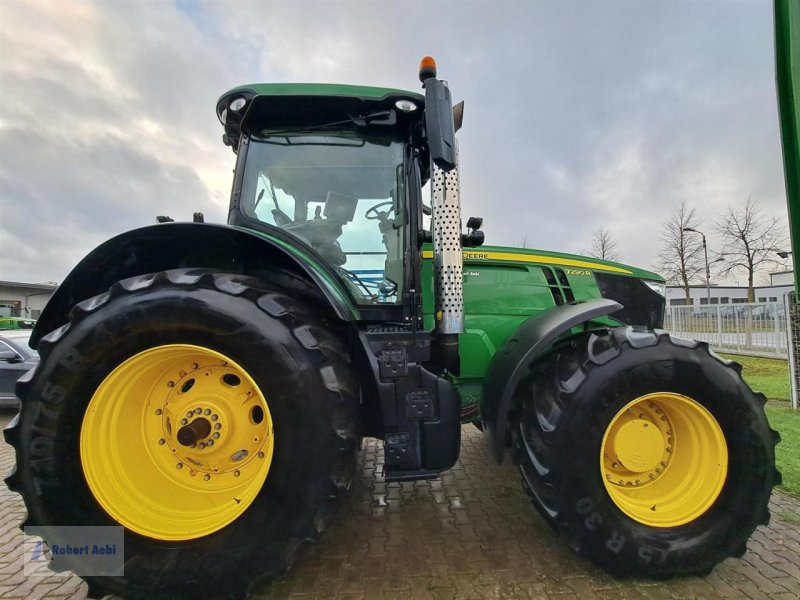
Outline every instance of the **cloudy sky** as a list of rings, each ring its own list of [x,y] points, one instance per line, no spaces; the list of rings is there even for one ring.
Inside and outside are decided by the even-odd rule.
[[[775,93],[771,1],[698,1],[359,2],[27,1],[0,0],[0,280],[61,281],[80,258],[103,240],[126,230],[152,223],[158,213],[189,221],[194,211],[204,211],[207,221],[225,221],[234,155],[221,142],[221,128],[214,114],[216,98],[229,87],[250,82],[336,82],[418,89],[417,66],[420,56],[433,54],[456,99],[467,102],[460,141],[464,215],[484,215],[487,243],[518,245],[524,237],[534,247],[574,252],[589,245],[592,232],[604,225],[618,239],[623,261],[649,268],[654,265],[661,223],[683,199],[698,208],[709,234],[717,214],[750,195],[773,213],[786,215]],[[721,244],[710,234],[711,250]]]

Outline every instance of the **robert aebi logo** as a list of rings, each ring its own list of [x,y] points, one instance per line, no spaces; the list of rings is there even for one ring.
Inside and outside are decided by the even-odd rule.
[[[53,556],[82,555],[88,556],[93,555],[116,555],[116,544],[73,546],[69,544],[62,545],[52,544],[51,549]]]

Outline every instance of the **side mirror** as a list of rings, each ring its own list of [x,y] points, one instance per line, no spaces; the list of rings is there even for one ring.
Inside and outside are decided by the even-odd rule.
[[[461,243],[462,247],[478,247],[484,244],[485,238],[484,232],[479,229],[483,223],[483,217],[472,217],[468,218],[467,227],[470,231],[466,234],[461,233]]]
[[[0,361],[12,363],[16,363],[21,361],[21,357],[15,352],[10,350],[6,350],[4,351],[0,351]]]
[[[470,216],[467,222],[466,227],[471,230],[475,230],[480,229],[483,223],[483,217],[478,217]]]
[[[453,108],[450,91],[441,80],[430,77],[424,81],[425,89],[425,121],[431,160],[444,171],[449,171],[456,167],[455,129]]]

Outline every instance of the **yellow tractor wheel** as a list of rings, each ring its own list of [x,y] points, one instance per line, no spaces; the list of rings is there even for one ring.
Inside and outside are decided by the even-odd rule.
[[[212,596],[223,593],[245,594],[253,582],[284,572],[302,541],[318,537],[330,501],[341,495],[353,475],[358,444],[357,407],[358,390],[340,335],[319,323],[319,311],[250,277],[184,269],[132,278],[113,286],[109,293],[85,301],[72,312],[70,324],[41,339],[41,364],[17,389],[24,402],[19,422],[6,436],[16,449],[18,470],[8,483],[23,496],[30,516],[25,525],[107,525],[124,527],[124,576],[87,577],[92,597],[112,594],[130,598]]]
[[[568,540],[571,547],[614,574],[656,577],[707,573],[721,560],[744,553],[747,540],[757,525],[767,522],[769,495],[781,478],[775,467],[774,447],[778,438],[768,425],[763,409],[763,396],[752,391],[741,378],[738,365],[715,356],[705,344],[674,339],[666,333],[622,328],[596,331],[567,341],[532,367],[514,433],[518,466],[534,505]]]

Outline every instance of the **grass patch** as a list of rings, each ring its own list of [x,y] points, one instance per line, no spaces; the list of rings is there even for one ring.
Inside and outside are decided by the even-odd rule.
[[[800,413],[788,407],[767,405],[766,412],[768,419],[773,428],[781,434],[782,440],[776,447],[776,461],[778,469],[782,472],[783,482],[781,488],[794,495],[800,497]]]
[[[768,399],[788,402],[790,398],[790,386],[788,360],[723,354],[721,355],[727,359],[734,360],[743,366],[742,376],[754,390],[763,392]]]
[[[770,425],[781,434],[782,441],[776,446],[776,464],[784,479],[781,489],[800,498],[800,411],[795,411],[787,404],[768,404],[765,409]],[[745,380],[753,389],[763,392],[769,400],[787,402],[790,398],[790,387],[788,361],[784,360],[736,355],[722,355],[726,358],[739,362],[743,367],[742,374]]]

